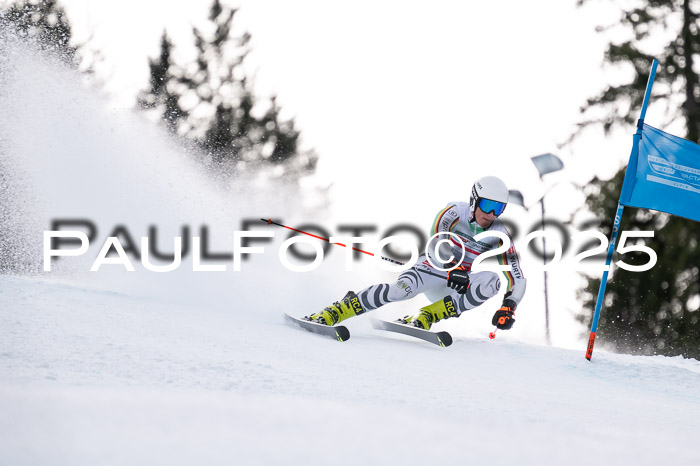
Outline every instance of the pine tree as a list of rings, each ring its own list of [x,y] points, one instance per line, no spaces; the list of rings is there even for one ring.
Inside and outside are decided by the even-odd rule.
[[[645,240],[645,244],[657,253],[658,262],[650,271],[638,273],[615,269],[613,281],[608,282],[598,331],[619,350],[632,353],[678,355],[700,358],[700,250],[698,243],[700,223],[654,211],[627,208],[622,220],[621,231],[634,230],[655,231],[655,238]],[[582,108],[585,118],[580,125],[602,124],[607,133],[614,126],[628,126],[634,123],[640,109],[652,61],[655,57],[660,63],[653,95],[654,102],[665,102],[668,124],[676,118],[684,118],[687,139],[698,142],[700,135],[700,80],[692,65],[700,58],[700,45],[698,17],[690,0],[654,0],[637,3],[621,11],[620,27],[628,32],[629,40],[609,44],[604,58],[607,63],[633,71],[631,80],[624,84],[606,87],[600,94],[588,100]],[[599,218],[609,222],[614,216],[624,176],[624,167],[610,180],[593,179],[588,187],[587,206]],[[580,319],[589,324],[601,279],[588,279],[587,287],[580,294],[587,313]],[[661,48],[651,49],[653,42],[647,40],[652,32],[662,30],[672,36]],[[625,255],[625,262],[644,264],[648,256],[641,254],[636,258]],[[672,29],[672,18],[678,18],[678,30]],[[610,224],[603,226],[604,233],[609,236]],[[581,5],[588,0],[578,0]]]
[[[151,61],[151,88],[142,94],[138,104],[143,108],[158,108],[171,131],[176,132],[194,141],[219,172],[227,174],[254,173],[278,177],[297,178],[314,170],[316,157],[312,151],[301,151],[299,147],[299,133],[292,118],[286,121],[280,117],[280,110],[275,97],[262,99],[255,95],[251,81],[243,65],[249,53],[251,36],[247,33],[234,34],[233,25],[237,10],[222,6],[219,0],[214,0],[210,12],[208,30],[193,28],[194,44],[198,57],[193,63],[178,65],[171,61],[172,44],[165,35],[161,43],[161,53],[159,58]]]
[[[149,60],[150,76],[150,90],[140,93],[137,104],[140,109],[146,110],[155,109],[161,116],[170,134],[177,134],[181,121],[187,118],[188,114],[180,105],[177,91],[178,79],[173,74],[171,56],[173,45],[165,30],[161,37],[161,44],[159,58]]]

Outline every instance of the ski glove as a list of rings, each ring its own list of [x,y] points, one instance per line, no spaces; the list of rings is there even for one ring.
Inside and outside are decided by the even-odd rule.
[[[469,275],[465,267],[459,267],[448,272],[447,285],[448,287],[453,289],[460,294],[465,294],[469,286]]]
[[[514,314],[516,305],[515,302],[509,299],[505,299],[503,303],[501,308],[497,310],[492,319],[492,324],[496,326],[499,329],[506,330],[511,329],[515,321]]]

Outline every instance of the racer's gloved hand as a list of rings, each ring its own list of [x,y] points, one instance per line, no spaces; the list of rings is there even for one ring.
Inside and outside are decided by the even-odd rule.
[[[447,285],[448,287],[453,289],[461,294],[465,294],[469,286],[469,275],[465,267],[460,266],[448,272]]]
[[[506,330],[511,329],[515,321],[514,314],[516,306],[515,302],[509,299],[505,299],[503,302],[502,307],[496,311],[492,319],[492,324],[496,326],[499,329]]]

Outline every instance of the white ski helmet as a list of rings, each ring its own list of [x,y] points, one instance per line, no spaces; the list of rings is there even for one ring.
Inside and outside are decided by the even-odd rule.
[[[505,183],[497,177],[493,176],[487,176],[477,179],[473,186],[470,197],[470,209],[472,218],[475,218],[475,211],[478,205],[484,213],[494,212],[496,216],[501,215],[508,201],[509,192]]]

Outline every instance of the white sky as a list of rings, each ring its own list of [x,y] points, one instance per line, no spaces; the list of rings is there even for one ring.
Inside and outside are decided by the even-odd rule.
[[[593,176],[610,177],[629,157],[632,130],[605,139],[601,130],[590,131],[570,146],[559,151],[556,144],[566,139],[579,118],[578,108],[612,78],[602,65],[606,38],[595,33],[595,25],[612,23],[617,16],[605,2],[576,9],[574,0],[503,0],[496,2],[418,1],[243,1],[223,3],[241,8],[233,29],[252,33],[252,52],[248,63],[255,71],[258,94],[276,94],[286,113],[295,116],[306,146],[315,148],[321,157],[316,181],[321,185],[332,184],[333,217],[328,224],[377,221],[385,228],[404,221],[428,227],[436,212],[449,201],[466,200],[474,178],[490,174],[502,177],[512,189],[522,190],[527,204],[534,204],[549,185],[562,181],[547,197],[547,212],[564,221],[584,200],[568,181],[583,184]],[[137,92],[148,84],[147,58],[158,53],[160,35],[165,27],[181,51],[191,46],[191,27],[206,22],[210,1],[124,0],[117,2],[78,0],[62,0],[78,41],[91,37],[91,44],[102,52],[104,61],[100,69],[116,107],[131,108]],[[550,306],[575,309],[576,276],[563,270],[550,275]],[[558,154],[565,164],[565,171],[547,176],[543,185],[529,157],[546,152]],[[505,212],[527,232],[540,216],[538,207],[528,214],[514,205]],[[542,284],[539,273],[528,275],[531,307],[541,307]],[[654,125],[654,115],[650,109],[646,119]]]
[[[256,86],[261,95],[276,93],[285,111],[295,116],[307,147],[314,147],[322,157],[318,176],[335,184],[336,203],[345,212],[358,205],[357,188],[352,199],[342,193],[362,179],[368,200],[376,200],[378,193],[421,192],[396,215],[412,215],[426,193],[426,185],[438,185],[444,196],[462,198],[475,177],[494,173],[504,178],[512,188],[522,190],[528,202],[535,202],[543,190],[529,156],[552,151],[565,160],[569,179],[583,183],[595,173],[610,175],[628,157],[628,141],[616,144],[597,133],[566,149],[557,151],[557,144],[567,137],[578,117],[578,107],[610,79],[601,69],[604,39],[594,32],[595,25],[610,21],[611,15],[600,5],[577,9],[574,0],[541,0],[537,1],[467,2],[353,2],[351,6],[321,1],[242,1],[225,3],[241,7],[235,26],[253,33],[250,67],[256,71]],[[181,52],[191,46],[191,27],[204,24],[210,2],[144,1],[98,2],[63,0],[79,41],[91,35],[91,43],[105,56],[102,71],[117,106],[131,107],[136,92],[146,86],[148,77],[147,58],[158,54],[159,36],[166,27]],[[435,211],[434,200],[428,211]]]

